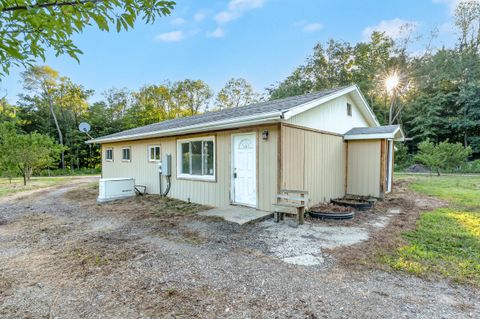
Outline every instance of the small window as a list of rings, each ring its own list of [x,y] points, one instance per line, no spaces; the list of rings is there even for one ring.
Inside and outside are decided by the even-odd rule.
[[[106,148],[105,153],[105,160],[107,161],[111,161],[109,162],[113,161],[113,148]]]
[[[160,147],[159,145],[148,146],[148,157],[149,161],[153,162],[155,161],[159,161],[161,160]]]
[[[348,116],[352,116],[352,105],[349,103],[347,103],[347,114]]]
[[[208,138],[203,138],[188,140],[182,140],[178,141],[178,163],[179,177],[209,180],[213,180],[215,175],[214,158],[214,141],[212,136]]]
[[[131,161],[131,148],[129,147],[127,148],[122,148],[122,161]]]

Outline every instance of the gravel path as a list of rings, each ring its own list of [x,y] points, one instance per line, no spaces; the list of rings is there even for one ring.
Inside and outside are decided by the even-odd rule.
[[[88,208],[65,198],[65,194],[76,187],[84,187],[93,180],[79,179],[72,184],[16,196],[0,201],[0,318],[234,318],[463,318],[480,318],[480,294],[477,289],[465,286],[453,286],[445,281],[428,281],[407,275],[373,270],[355,271],[336,265],[334,261],[321,266],[304,266],[285,263],[276,254],[269,254],[268,238],[275,238],[270,229],[257,225],[237,226],[216,220],[186,219],[170,226],[154,218],[140,217],[134,212],[117,212],[93,204]]]

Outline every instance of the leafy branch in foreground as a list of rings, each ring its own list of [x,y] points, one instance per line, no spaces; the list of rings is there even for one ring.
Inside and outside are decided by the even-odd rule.
[[[81,1],[29,0],[0,0],[0,75],[7,75],[11,66],[30,65],[38,58],[45,60],[45,53],[47,48],[52,49],[56,56],[67,54],[78,61],[82,52],[74,43],[71,38],[75,34],[80,33],[88,26],[96,26],[103,31],[109,31],[111,26],[115,26],[117,32],[132,28],[139,17],[146,23],[153,23],[157,17],[170,15],[176,3],[174,1],[156,0],[85,0]]]

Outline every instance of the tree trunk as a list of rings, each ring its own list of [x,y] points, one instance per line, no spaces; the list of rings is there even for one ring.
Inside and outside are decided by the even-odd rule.
[[[440,176],[440,172],[439,168],[436,169],[437,173],[437,176]]]
[[[26,172],[24,172],[23,175],[23,185],[26,186],[27,184],[27,179]]]
[[[63,135],[60,128],[55,112],[54,113],[53,103],[51,99],[49,99],[49,105],[50,109],[57,131],[59,139],[59,142],[62,147],[61,155],[61,159],[62,169],[65,170],[64,150],[63,147],[64,146],[63,141]]]

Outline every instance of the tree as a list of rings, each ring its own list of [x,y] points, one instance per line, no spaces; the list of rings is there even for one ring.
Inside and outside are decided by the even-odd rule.
[[[24,186],[34,170],[49,166],[56,160],[61,152],[63,147],[55,143],[53,139],[48,136],[36,133],[24,134],[20,134],[16,133],[12,126],[8,127],[4,126],[0,128],[1,133],[0,138],[0,160],[3,167],[8,166],[11,170],[14,166],[23,177]]]
[[[185,115],[195,115],[199,113],[208,109],[209,102],[213,94],[211,88],[204,81],[200,80],[196,80],[186,79],[187,80],[179,81],[174,83],[172,89],[172,95],[173,99],[177,101],[177,104]]]
[[[84,0],[74,1],[64,0],[60,1],[54,0],[24,0],[20,1],[10,0],[0,0],[0,64],[4,74],[8,73],[10,68],[15,65],[29,65],[39,58],[45,60],[45,53],[47,48],[52,50],[57,56],[67,54],[78,61],[81,51],[74,43],[72,39],[73,35],[81,33],[86,27],[96,25],[101,31],[109,31],[113,24],[118,32],[134,27],[135,23],[139,17],[146,23],[153,23],[157,17],[169,15],[175,6],[175,1],[153,0]]]
[[[221,110],[231,108],[248,105],[253,103],[258,102],[259,98],[258,94],[254,92],[253,88],[245,79],[241,78],[231,78],[226,84],[219,92],[216,99],[216,107]]]
[[[55,104],[58,92],[59,80],[59,73],[48,66],[34,66],[22,73],[23,80],[25,89],[38,94],[43,102],[47,103],[52,117],[54,121],[57,132],[60,145],[64,146],[63,135],[55,110],[56,106]],[[64,148],[62,148],[61,161],[62,169],[65,169],[65,161]]]
[[[421,142],[418,146],[419,150],[416,156],[414,157],[415,161],[425,165],[431,169],[436,171],[438,176],[440,176],[440,169],[450,169],[461,166],[471,154],[473,150],[469,147],[465,148],[459,143],[449,143],[447,140],[436,145],[428,140]]]

